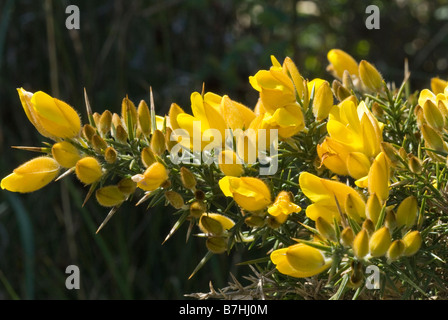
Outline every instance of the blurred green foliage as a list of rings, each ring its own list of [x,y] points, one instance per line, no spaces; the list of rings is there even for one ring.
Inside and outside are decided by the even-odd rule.
[[[0,172],[3,177],[19,164],[34,156],[24,151],[9,149],[13,145],[40,146],[42,139],[27,120],[15,89],[22,86],[29,91],[43,90],[73,105],[86,122],[83,93],[85,87],[94,111],[101,112],[106,109],[117,112],[126,93],[136,104],[141,99],[148,100],[150,86],[154,92],[157,113],[164,115],[173,101],[188,110],[191,91],[205,90],[228,95],[253,108],[258,97],[248,82],[248,76],[269,67],[271,53],[281,60],[290,55],[306,78],[330,78],[326,71],[326,54],[330,48],[342,48],[358,60],[365,59],[375,64],[386,79],[400,83],[403,77],[404,61],[408,58],[413,91],[427,87],[432,76],[448,77],[448,2],[423,0],[366,1],[228,0],[140,0],[128,1],[0,0]],[[175,220],[168,206],[149,212],[144,208],[128,205],[120,210],[99,234],[94,233],[108,211],[90,200],[83,208],[82,203],[87,191],[72,176],[32,194],[22,195],[0,192],[0,299],[181,299],[186,292],[208,291],[209,280],[217,288],[227,285],[230,271],[240,279],[250,270],[246,267],[237,267],[236,263],[248,256],[246,252],[216,256],[191,280],[186,279],[206,252],[204,244],[193,237],[185,244],[186,225],[182,227],[167,243],[161,244]],[[81,272],[81,289],[70,291],[65,288],[65,268],[72,264],[78,265]],[[76,4],[81,10],[81,29],[68,31],[65,26],[65,7]],[[365,26],[366,6],[376,4],[381,12],[380,30],[368,30]]]

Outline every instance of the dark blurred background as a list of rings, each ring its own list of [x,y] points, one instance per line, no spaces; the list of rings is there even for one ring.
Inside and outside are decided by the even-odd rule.
[[[28,152],[10,149],[14,145],[39,146],[45,141],[29,123],[20,104],[16,88],[23,87],[29,91],[43,90],[73,105],[86,122],[82,88],[87,90],[94,111],[119,111],[122,99],[126,94],[135,102],[149,98],[149,87],[153,88],[157,113],[164,115],[173,101],[188,110],[191,92],[201,90],[204,82],[206,91],[227,94],[252,108],[258,96],[248,83],[248,77],[270,66],[270,55],[274,54],[281,62],[287,55],[294,59],[304,77],[331,79],[325,70],[327,65],[326,54],[332,48],[342,48],[358,60],[365,59],[374,63],[388,81],[402,82],[405,58],[409,60],[412,90],[428,87],[431,76],[448,77],[448,1],[405,0],[381,1],[315,0],[311,1],[281,0],[166,0],[162,1],[140,0],[128,1],[0,0],[0,173],[2,178],[17,166],[35,155]],[[169,208],[146,210],[131,203],[122,208],[98,235],[94,233],[108,211],[100,207],[93,200],[80,207],[87,192],[72,176],[35,193],[23,195],[0,191],[0,299],[181,299],[185,293],[208,291],[209,280],[217,288],[226,286],[231,272],[244,283],[243,276],[250,273],[249,268],[235,266],[248,255],[241,250],[229,257],[225,255],[216,256],[191,280],[186,279],[206,252],[203,240],[194,238],[185,243],[186,226],[182,227],[167,243],[161,244],[176,219]],[[70,264],[78,265],[81,273],[81,290],[65,289],[65,268]],[[380,7],[380,30],[368,30],[365,25],[367,6],[372,4]],[[64,12],[68,5],[77,5],[80,10],[80,30],[68,30],[64,24],[69,15]]]

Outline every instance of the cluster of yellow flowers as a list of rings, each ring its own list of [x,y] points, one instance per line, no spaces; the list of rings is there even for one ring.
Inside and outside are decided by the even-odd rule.
[[[186,220],[196,224],[206,239],[206,245],[211,255],[226,252],[237,242],[254,242],[260,234],[277,239],[268,251],[271,261],[280,273],[297,278],[310,277],[331,269],[350,276],[349,285],[358,288],[364,279],[358,265],[376,264],[378,260],[389,263],[415,255],[424,243],[420,230],[423,212],[416,195],[390,195],[397,180],[393,171],[403,162],[415,173],[422,164],[420,159],[384,140],[387,123],[380,121],[377,101],[389,101],[391,93],[378,70],[367,61],[358,62],[343,50],[333,49],[328,54],[328,70],[335,78],[331,83],[320,78],[309,80],[302,76],[293,61],[287,57],[282,64],[273,56],[270,70],[261,70],[249,78],[249,82],[259,94],[258,102],[251,108],[228,97],[209,92],[191,93],[191,115],[173,102],[167,115],[155,115],[153,101],[149,106],[143,99],[137,106],[127,97],[123,99],[121,115],[106,110],[102,114],[92,113],[86,96],[89,123],[83,125],[77,112],[67,104],[42,92],[31,93],[19,88],[18,93],[27,117],[41,135],[54,141],[51,147],[33,148],[45,154],[21,165],[1,181],[1,188],[16,192],[33,192],[73,172],[83,184],[90,186],[88,197],[94,193],[98,202],[114,212],[133,194],[144,193],[139,203],[154,197],[164,198],[168,204],[183,213],[169,236]],[[432,91],[426,89],[421,92],[414,114],[427,151],[436,162],[447,158],[448,146],[444,138],[448,128],[448,85],[440,79],[432,79]],[[262,156],[270,162],[278,161],[277,171],[261,176],[260,171]],[[181,155],[192,161],[174,161]],[[217,160],[207,162],[206,154]],[[193,157],[198,151],[203,156],[198,159]]]

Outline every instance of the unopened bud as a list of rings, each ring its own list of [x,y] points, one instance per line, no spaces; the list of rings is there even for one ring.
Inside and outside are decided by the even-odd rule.
[[[425,141],[431,149],[433,149],[437,151],[445,151],[445,144],[441,135],[435,130],[430,126],[426,124],[421,125],[421,131],[423,135]]]
[[[397,226],[396,218],[396,214],[391,210],[387,212],[385,217],[384,226],[388,227],[391,231],[395,230]]]
[[[376,194],[371,194],[367,200],[366,207],[366,217],[371,220],[374,224],[376,224],[379,218],[382,208],[381,202],[380,201]]]
[[[331,108],[333,107],[333,94],[330,87],[329,83],[325,80],[317,89],[314,97],[313,104],[313,113],[317,121],[320,121],[327,118]]]
[[[180,172],[181,179],[183,186],[187,189],[195,189],[196,185],[196,179],[192,172],[187,168],[185,167],[181,167]]]
[[[189,207],[190,214],[192,217],[197,218],[201,217],[202,214],[206,211],[206,207],[204,203],[201,201],[194,201],[194,202],[190,204],[190,209]]]
[[[209,237],[206,241],[206,246],[209,251],[215,254],[219,254],[224,253],[227,249],[227,239],[223,237]]]
[[[401,240],[397,240],[393,241],[388,250],[386,256],[389,262],[390,261],[394,261],[401,257],[405,249],[405,245],[403,241]]]
[[[171,151],[171,149],[179,142],[175,141],[172,141],[171,138],[172,132],[173,132],[171,128],[169,127],[167,127],[165,133],[165,142],[166,148],[170,153]]]
[[[385,255],[390,246],[391,242],[391,235],[389,229],[386,227],[382,227],[373,233],[369,241],[369,249],[371,256],[375,257],[379,257]]]
[[[383,108],[376,102],[375,101],[372,105],[372,112],[376,117],[380,117],[383,116],[384,112]]]
[[[344,228],[341,233],[341,241],[344,246],[351,247],[353,244],[353,240],[354,242],[355,235],[351,227],[348,226]]]
[[[137,118],[138,120],[137,110],[133,102],[127,97],[125,97],[122,101],[122,105],[121,116],[125,125],[129,132],[133,131],[132,132],[136,129],[138,121]]]
[[[98,124],[98,129],[102,136],[106,135],[110,131],[112,123],[112,114],[109,110],[105,110],[101,115]]]
[[[66,141],[60,141],[62,142],[55,143],[51,149],[53,157],[62,167],[67,168],[71,168],[75,166],[77,161],[81,158],[81,156],[78,150],[75,146],[70,143]]]
[[[421,174],[422,170],[422,162],[416,156],[412,155],[410,155],[408,159],[408,164],[410,171],[416,174]]]
[[[423,105],[422,108],[423,108],[423,112],[426,122],[434,129],[439,132],[443,129],[444,125],[444,118],[441,112],[437,106],[429,99],[427,99]]]
[[[353,246],[352,246],[354,253],[357,258],[362,258],[368,254],[369,250],[369,237],[367,232],[365,229],[361,229],[355,237],[353,241]]]
[[[351,263],[351,272],[349,280],[349,286],[354,289],[360,287],[364,279],[363,266],[362,262],[354,260]]]
[[[373,65],[368,62],[364,60],[362,60],[359,65],[359,74],[362,82],[369,90],[374,91],[380,91],[382,87],[383,81],[383,79],[381,75],[378,71]]]
[[[119,189],[117,185],[113,185],[109,186],[103,187],[97,190],[96,191],[96,198],[99,204],[106,207],[113,207],[119,205],[124,201],[125,201],[126,197]]]
[[[418,213],[418,208],[417,199],[413,196],[409,196],[402,201],[398,207],[397,211],[396,218],[397,227],[399,228],[404,226],[407,229],[411,228],[415,223]]]
[[[367,218],[368,219],[365,219],[362,225],[362,228],[366,230],[370,237],[374,232],[375,230],[375,226],[373,222],[373,221]]]
[[[149,136],[149,135],[151,131],[151,121],[150,112],[147,103],[143,100],[141,100],[138,107],[137,111],[138,115],[138,125],[140,130],[144,136]]]
[[[150,147],[152,151],[155,155],[160,156],[164,153],[166,149],[165,144],[165,137],[161,130],[155,130],[151,138],[150,143]]]
[[[76,175],[80,181],[87,185],[91,184],[97,181],[101,178],[103,173],[102,168],[99,162],[95,158],[91,157],[84,157],[77,162],[75,171]]]
[[[184,205],[184,201],[181,195],[179,193],[170,190],[165,192],[165,197],[170,204],[176,209],[181,209]]]
[[[382,141],[384,142],[381,142],[381,150],[385,153],[387,157],[391,162],[393,164],[395,164],[399,162],[400,160],[400,156],[398,152],[393,146],[391,143],[386,142]]]
[[[244,221],[246,225],[253,228],[260,227],[264,226],[265,222],[265,217],[257,216],[253,215],[255,216],[250,216],[246,218],[245,219]]]
[[[126,130],[122,125],[118,125],[115,130],[115,139],[119,142],[123,143],[123,144],[127,143],[128,135]]]
[[[92,117],[94,121],[96,127],[98,128],[101,115],[97,112],[94,112],[92,115]]]
[[[118,153],[117,152],[114,148],[109,146],[109,148],[108,146],[104,152],[104,158],[107,163],[111,164],[115,163],[118,157]]]
[[[92,126],[89,124],[85,124],[82,129],[82,134],[85,139],[90,142],[91,142],[92,138],[96,133],[96,129]]]
[[[407,233],[402,239],[405,245],[405,249],[403,253],[404,256],[411,256],[415,254],[420,248],[422,243],[422,237],[420,232],[418,231],[414,231]]]
[[[91,140],[92,147],[97,151],[97,152],[102,153],[105,151],[108,146],[105,140],[98,135],[99,134],[94,134]]]

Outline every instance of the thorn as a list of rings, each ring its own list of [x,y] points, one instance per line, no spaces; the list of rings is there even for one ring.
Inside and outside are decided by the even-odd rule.
[[[151,124],[151,133],[155,133],[154,132],[157,128],[156,118],[155,107],[154,98],[152,88],[152,86],[150,86],[150,106]]]
[[[36,147],[18,146],[12,146],[11,148],[22,150],[30,151],[35,152],[46,153],[48,153],[52,150],[49,148],[40,147]]]
[[[148,199],[152,194],[151,192],[147,192],[136,204],[135,206],[137,206],[144,202],[144,201],[148,200]]]
[[[93,118],[93,114],[92,111],[88,97],[85,87],[84,88],[84,96],[86,107],[87,114],[89,121],[90,125],[91,125],[95,128],[96,128],[96,124]]]
[[[114,214],[118,211],[119,207],[120,206],[117,206],[112,208],[104,220],[98,228],[96,232],[97,235],[99,232],[106,224]]]
[[[84,206],[93,193],[98,183],[97,181],[96,183],[92,184],[90,188],[82,205],[83,208]]]
[[[55,183],[56,182],[72,173],[73,171],[74,173],[75,167],[74,167],[72,168],[71,168],[66,171],[60,175],[55,179]]]

